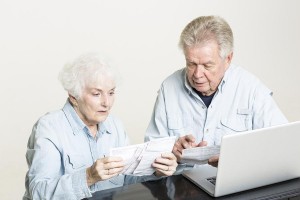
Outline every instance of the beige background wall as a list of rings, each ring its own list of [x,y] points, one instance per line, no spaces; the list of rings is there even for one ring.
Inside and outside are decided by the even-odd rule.
[[[290,121],[300,120],[299,64],[300,42],[299,38],[300,32],[300,0],[254,0],[250,1],[230,0],[219,1],[215,0],[153,0],[149,1],[137,0],[84,0],[80,1],[72,0],[53,0],[49,1],[31,0],[0,0],[0,65],[1,69],[0,80],[1,137],[0,142],[0,199],[20,199],[24,191],[24,178],[27,167],[25,159],[26,144],[33,124],[42,115],[49,111],[62,108],[66,99],[66,94],[57,80],[57,74],[64,63],[84,52],[97,51],[110,58],[118,68],[123,78],[122,84],[119,88],[113,113],[122,119],[133,144],[143,142],[143,135],[148,123],[159,86],[163,79],[172,72],[184,66],[184,59],[177,47],[178,39],[181,31],[189,21],[200,15],[219,15],[225,18],[231,25],[235,36],[235,52],[233,62],[244,67],[258,76],[274,91],[274,97]]]

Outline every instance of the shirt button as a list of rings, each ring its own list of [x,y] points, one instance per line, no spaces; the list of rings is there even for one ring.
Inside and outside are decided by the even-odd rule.
[[[202,106],[203,109],[205,109],[205,106]]]
[[[205,129],[207,130],[204,132],[208,133],[209,131],[209,129]]]

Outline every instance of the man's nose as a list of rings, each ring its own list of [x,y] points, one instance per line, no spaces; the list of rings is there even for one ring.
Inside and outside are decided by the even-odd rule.
[[[202,65],[198,65],[195,67],[194,76],[194,77],[198,78],[202,78],[200,77],[204,76],[204,67]]]

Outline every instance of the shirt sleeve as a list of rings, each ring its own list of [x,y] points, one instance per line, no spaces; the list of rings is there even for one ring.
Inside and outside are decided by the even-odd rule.
[[[31,199],[81,199],[92,196],[87,185],[86,178],[86,169],[82,168],[71,174],[64,174],[64,168],[63,161],[61,157],[60,146],[58,138],[56,137],[52,127],[44,120],[40,120],[34,127],[28,142],[28,146],[26,154],[27,161],[29,168],[27,175],[28,189]]]
[[[167,120],[166,107],[164,99],[164,91],[162,86],[160,90],[159,90],[157,98],[155,104],[152,114],[150,122],[146,131],[144,141],[146,142],[151,140],[157,138],[167,137],[170,136],[168,132],[168,128],[167,124],[168,124]]]
[[[257,88],[254,96],[253,115],[253,129],[257,129],[281,124],[288,123],[288,121],[277,105],[272,96],[273,93],[269,89],[262,85]]]

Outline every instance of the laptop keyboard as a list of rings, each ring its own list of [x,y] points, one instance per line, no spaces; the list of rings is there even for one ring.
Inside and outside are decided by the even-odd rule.
[[[208,181],[214,185],[216,184],[216,177],[211,177],[206,179],[208,180]]]

